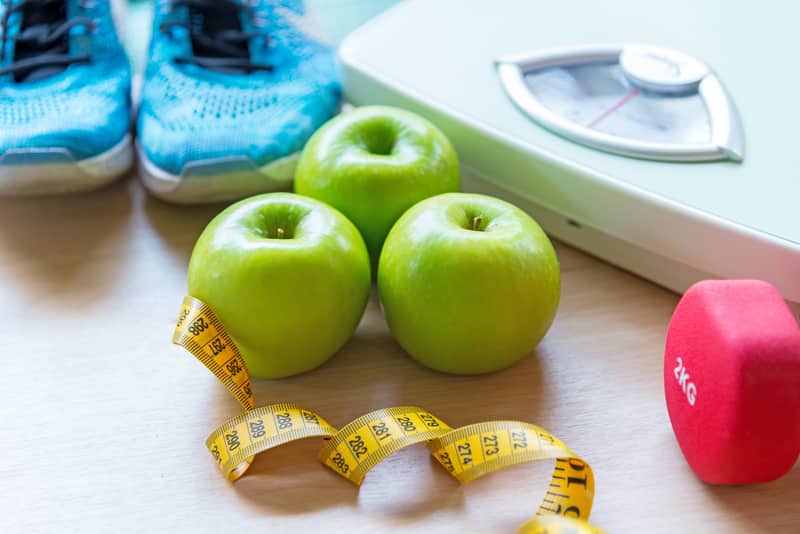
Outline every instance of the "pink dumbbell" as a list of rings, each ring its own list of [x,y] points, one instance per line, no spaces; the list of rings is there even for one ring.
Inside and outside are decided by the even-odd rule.
[[[701,480],[715,484],[742,484],[770,481],[782,476],[794,465],[800,453],[800,329],[791,312],[776,289],[766,282],[754,280],[707,281],[696,283],[687,291],[675,309],[667,334],[664,364],[664,386],[669,416],[680,447],[690,466]]]

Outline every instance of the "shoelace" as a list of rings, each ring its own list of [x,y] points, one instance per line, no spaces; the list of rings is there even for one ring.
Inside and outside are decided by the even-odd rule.
[[[187,30],[193,43],[201,45],[205,50],[214,52],[219,55],[200,55],[194,50],[190,56],[179,56],[174,58],[175,63],[191,64],[207,69],[221,71],[241,71],[248,73],[255,71],[272,71],[274,66],[253,62],[250,58],[247,46],[242,46],[258,36],[268,42],[268,34],[262,31],[243,31],[236,29],[224,29],[209,36],[186,22],[177,20],[166,20],[160,26],[160,31],[167,33],[174,27],[180,27]],[[180,6],[202,9],[209,9],[229,8],[237,12],[245,11],[254,17],[252,6],[232,0],[172,0],[169,5],[171,11]]]
[[[14,6],[12,0],[7,0],[4,14],[0,21],[0,59],[5,57],[7,40],[13,40],[16,48],[25,45],[34,51],[0,69],[0,75],[11,74],[25,78],[27,74],[50,67],[66,67],[72,64],[90,62],[90,55],[70,55],[68,41],[64,38],[73,27],[86,26],[92,32],[97,24],[89,17],[74,17],[70,19],[37,23],[21,28],[19,35],[8,38],[9,21],[11,14],[30,7],[36,10],[56,9],[63,6],[64,0],[22,0]],[[80,5],[85,6],[87,2],[82,1]]]

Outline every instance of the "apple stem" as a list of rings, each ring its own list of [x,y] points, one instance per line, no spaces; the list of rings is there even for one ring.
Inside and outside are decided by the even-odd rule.
[[[277,238],[279,239],[283,239],[285,235],[285,232],[283,228],[278,227],[276,231]]]
[[[472,223],[472,230],[476,231],[480,231],[484,218],[482,215],[478,215],[473,218]]]

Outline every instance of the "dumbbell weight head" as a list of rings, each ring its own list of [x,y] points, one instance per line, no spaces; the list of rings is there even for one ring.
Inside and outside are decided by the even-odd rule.
[[[800,452],[800,329],[792,314],[776,289],[766,282],[754,280],[707,280],[694,285],[685,293],[675,310],[667,334],[664,364],[664,387],[669,416],[680,447],[690,466],[700,479],[713,484],[744,484],[770,481],[782,476],[793,466]]]

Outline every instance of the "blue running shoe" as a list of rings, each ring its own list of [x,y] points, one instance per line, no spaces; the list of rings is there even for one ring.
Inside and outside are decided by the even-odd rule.
[[[150,54],[138,117],[138,148],[142,179],[152,194],[171,202],[188,203],[228,200],[288,187],[293,176],[296,157],[312,133],[338,110],[340,94],[337,70],[331,49],[323,43],[311,23],[302,0],[157,0]]]
[[[23,195],[78,191],[96,188],[123,174],[132,164],[133,150],[130,129],[130,69],[127,57],[117,37],[109,2],[84,0],[0,0],[0,136],[0,195]]]

